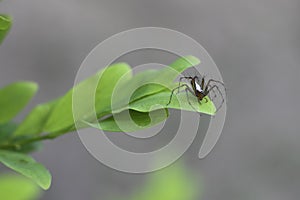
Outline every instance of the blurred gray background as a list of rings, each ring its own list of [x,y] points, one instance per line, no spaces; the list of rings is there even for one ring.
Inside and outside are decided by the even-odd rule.
[[[194,172],[201,174],[204,182],[204,193],[202,199],[243,200],[253,199],[276,200],[294,200],[300,197],[300,136],[298,127],[300,108],[299,104],[300,96],[299,82],[300,72],[300,0],[257,0],[253,1],[227,0],[220,1],[212,0],[161,0],[145,1],[132,0],[126,1],[106,0],[102,1],[90,0],[55,0],[49,1],[27,0],[4,1],[0,3],[0,13],[6,13],[13,16],[14,22],[12,30],[0,48],[0,58],[1,62],[0,81],[1,86],[17,80],[31,80],[39,83],[40,91],[20,118],[36,104],[47,101],[65,93],[72,85],[78,68],[85,57],[97,44],[113,34],[132,28],[147,26],[157,26],[173,29],[187,34],[203,45],[213,58],[220,70],[228,89],[228,106],[227,119],[222,136],[212,153],[203,160],[198,160],[196,152],[190,151],[182,158]],[[57,199],[71,200],[92,199],[107,199],[114,194],[127,195],[142,183],[146,175],[136,175],[121,173],[103,166],[87,152],[76,134],[72,133],[55,140],[46,142],[43,151],[34,154],[35,158],[46,165],[53,174],[53,183],[51,189],[45,193],[42,199],[48,200]]]

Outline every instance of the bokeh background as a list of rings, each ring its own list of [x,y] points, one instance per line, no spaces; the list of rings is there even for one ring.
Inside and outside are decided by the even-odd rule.
[[[0,58],[1,62],[0,81],[1,86],[17,80],[31,80],[39,83],[40,91],[34,100],[18,119],[20,119],[36,104],[50,100],[63,94],[72,86],[78,68],[85,57],[97,44],[113,34],[132,28],[147,26],[157,26],[177,30],[191,36],[204,46],[219,67],[228,90],[228,106],[227,119],[221,138],[212,153],[202,161],[197,158],[197,145],[187,152],[182,159],[192,173],[201,174],[203,185],[202,199],[243,200],[253,199],[276,200],[294,200],[300,197],[300,136],[299,132],[300,94],[299,84],[300,70],[300,0],[256,0],[252,1],[238,0],[184,0],[155,0],[151,1],[129,0],[125,1],[107,0],[98,1],[94,0],[55,0],[49,1],[27,0],[4,1],[0,2],[0,13],[10,14],[14,19],[13,28],[0,48]],[[45,193],[42,199],[48,200],[57,199],[108,199],[114,194],[127,195],[143,183],[147,175],[135,175],[118,172],[102,165],[89,154],[81,143],[77,135],[73,133],[52,141],[47,141],[42,151],[34,154],[34,157],[49,168],[53,176],[53,183],[51,189]]]

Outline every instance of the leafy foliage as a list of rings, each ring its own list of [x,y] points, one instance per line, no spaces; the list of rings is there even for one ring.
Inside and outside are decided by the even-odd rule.
[[[199,104],[196,98],[192,95],[189,96],[189,100],[193,105],[193,109],[189,104],[185,93],[174,94],[171,104],[167,106],[172,89],[179,84],[174,82],[175,78],[183,71],[200,63],[198,59],[192,56],[188,56],[177,60],[168,67],[157,70],[146,70],[133,75],[130,66],[125,63],[120,63],[114,64],[102,70],[78,84],[64,95],[52,101],[37,105],[25,118],[19,125],[11,121],[27,104],[37,91],[37,84],[32,82],[19,82],[11,84],[0,89],[0,162],[12,169],[32,179],[44,189],[49,189],[51,181],[51,176],[47,169],[25,153],[39,149],[39,142],[46,139],[52,139],[76,129],[73,114],[74,101],[80,105],[79,116],[79,120],[83,126],[79,128],[92,127],[114,132],[121,131],[131,132],[147,128],[155,125],[167,119],[169,115],[168,108],[180,109],[190,111],[195,111],[213,115],[216,109],[213,103],[208,97],[203,103]],[[91,117],[95,111],[98,120],[93,122]],[[94,103],[91,107],[88,103]]]
[[[0,90],[0,162],[30,179],[13,175],[0,175],[0,199],[21,200],[32,200],[39,196],[40,191],[36,184],[45,190],[51,186],[51,173],[41,164],[36,162],[28,153],[39,149],[41,140],[52,139],[76,129],[73,114],[74,93],[79,94],[80,98],[74,99],[83,105],[79,111],[80,120],[83,124],[81,128],[90,127],[102,129],[106,131],[135,131],[153,126],[165,120],[169,116],[168,108],[180,109],[193,111],[182,93],[175,95],[170,105],[166,107],[170,94],[170,90],[177,86],[172,81],[183,71],[192,66],[198,65],[200,61],[191,55],[176,61],[168,67],[158,70],[147,70],[133,75],[130,67],[125,63],[118,63],[108,67],[77,85],[61,97],[55,100],[38,105],[32,110],[20,124],[13,122],[14,117],[24,108],[35,94],[38,88],[38,84],[31,82],[17,82],[6,86]],[[131,200],[146,199],[170,200],[193,199],[197,192],[193,184],[184,175],[181,168],[173,168],[165,173],[159,172],[157,176],[153,176],[145,189],[133,196]],[[191,102],[198,112],[214,115],[216,109],[213,103],[207,98],[207,103],[199,105],[195,97],[191,95]],[[12,19],[6,15],[0,15],[0,45],[11,28]],[[92,107],[84,106],[85,97],[94,97],[94,103]],[[118,99],[112,106],[111,102],[114,93],[118,93]],[[98,121],[90,121],[95,110]],[[34,180],[35,184],[28,179]],[[134,124],[130,123],[132,118]]]

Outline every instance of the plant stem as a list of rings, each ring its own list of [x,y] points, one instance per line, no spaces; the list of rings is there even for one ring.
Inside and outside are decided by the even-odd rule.
[[[49,139],[53,139],[57,137],[56,136],[51,134],[47,134],[49,135],[44,135],[30,138],[18,141],[16,143],[4,144],[0,145],[0,149],[14,148],[18,147],[31,143],[40,141]]]

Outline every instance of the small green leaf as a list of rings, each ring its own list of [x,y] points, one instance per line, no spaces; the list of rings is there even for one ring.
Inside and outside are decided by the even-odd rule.
[[[12,19],[8,16],[4,15],[0,15],[0,44],[1,44],[3,40],[9,31],[12,23]]]
[[[41,191],[40,190],[36,184],[30,180],[24,177],[18,175],[10,174],[4,174],[0,175],[0,199],[5,200],[30,200],[37,199],[40,195]]]
[[[4,123],[9,121],[13,118],[24,108],[34,95],[38,89],[38,85],[36,83],[32,82],[17,82],[9,85],[1,89],[0,90],[0,123]]]
[[[50,187],[51,183],[51,175],[47,169],[41,164],[36,162],[33,158],[25,154],[13,152],[12,151],[0,150],[0,162],[1,162],[6,166],[20,173],[36,182],[39,186],[46,190]]]
[[[15,136],[28,135],[35,135],[40,134],[43,132],[43,128],[51,112],[55,105],[55,104],[59,101],[55,100],[54,101],[36,106],[26,117],[23,121],[18,127],[14,133]]]
[[[110,113],[110,101],[113,89],[118,80],[125,74],[131,75],[131,69],[127,64],[123,63],[118,63],[113,65],[102,70],[95,75],[89,78],[82,82],[74,88],[69,91],[66,95],[62,97],[56,105],[51,114],[44,128],[44,132],[57,132],[67,128],[74,125],[74,121],[72,109],[73,97],[73,90],[77,90],[76,93],[78,98],[74,100],[81,102],[80,103],[81,106],[80,111],[82,118],[83,118],[91,114],[95,110],[90,110],[94,107],[90,107],[88,103],[84,103],[91,100],[86,98],[95,96],[95,107],[96,111],[99,116]],[[96,84],[96,91],[93,91],[93,89]]]
[[[91,123],[85,122],[88,126],[106,131],[115,132],[132,132],[148,128],[160,123],[166,119],[167,119],[168,115],[168,110],[166,109],[160,109],[155,111],[147,112],[140,112],[133,110],[127,110],[117,114],[116,115],[115,117],[112,116],[103,120],[98,123]]]

